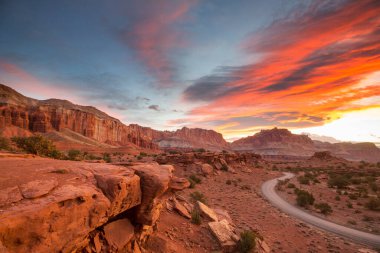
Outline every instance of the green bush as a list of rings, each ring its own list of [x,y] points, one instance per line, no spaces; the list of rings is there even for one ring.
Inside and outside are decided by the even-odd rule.
[[[302,190],[296,189],[295,192],[297,195],[297,196],[296,200],[298,205],[302,207],[307,207],[309,205],[313,205],[313,204],[315,200],[312,194],[304,190]]]
[[[62,157],[62,153],[58,151],[53,143],[49,140],[40,135],[35,135],[37,136],[25,137],[14,137],[10,140],[15,143],[17,147],[28,153],[34,154],[36,155],[49,157],[57,159],[59,159]]]
[[[80,158],[81,154],[82,156],[81,151],[73,149],[71,149],[70,151],[69,149],[67,156],[69,160],[71,160],[75,161],[80,160],[81,156]]]
[[[338,189],[342,189],[349,185],[350,183],[350,181],[348,177],[343,175],[333,175],[332,177],[331,175],[328,181],[328,186],[331,187],[337,187]]]
[[[340,196],[337,195],[335,198],[335,200],[340,201],[341,200]]]
[[[194,202],[199,201],[203,203],[207,204],[207,200],[203,193],[196,191],[190,194],[190,195]]]
[[[250,231],[245,231],[240,234],[241,238],[238,243],[238,248],[239,252],[243,253],[247,253],[251,252],[255,249],[256,245],[256,236],[254,232]]]
[[[202,220],[201,217],[200,213],[197,209],[193,209],[191,213],[191,221],[193,224],[200,225]]]
[[[108,153],[104,153],[101,155],[103,155],[102,159],[106,162],[109,163],[113,160],[111,160],[111,155]]]
[[[310,183],[310,179],[308,177],[302,176],[300,176],[297,178],[300,184],[309,185]]]
[[[319,209],[321,213],[325,215],[330,214],[332,213],[332,209],[330,205],[327,203],[319,203],[314,205],[315,207],[315,208]]]
[[[378,198],[372,197],[366,204],[365,202],[365,207],[370,210],[375,211],[380,211],[380,198]]]
[[[192,180],[193,179],[188,178],[189,182],[190,182],[190,186],[188,187],[192,188],[195,188],[196,184],[197,183]]]
[[[194,174],[190,175],[189,179],[195,182],[196,184],[200,184],[202,182],[201,178],[200,178]]]
[[[144,152],[140,152],[140,156],[144,157],[148,156],[148,154]]]
[[[0,150],[9,150],[10,148],[10,144],[9,139],[8,139],[4,137],[0,137]]]
[[[221,168],[222,171],[228,171],[228,166],[225,164],[223,164]]]

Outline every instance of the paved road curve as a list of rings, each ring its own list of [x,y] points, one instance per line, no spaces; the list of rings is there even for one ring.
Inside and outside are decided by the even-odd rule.
[[[279,178],[274,179],[267,181],[262,185],[261,190],[264,196],[270,203],[278,208],[282,211],[303,221],[310,224],[325,230],[350,239],[357,242],[375,247],[380,247],[380,236],[346,227],[320,218],[310,214],[294,206],[287,202],[278,195],[275,191],[275,187],[279,180],[289,179],[295,176],[291,173],[284,173],[285,175]]]

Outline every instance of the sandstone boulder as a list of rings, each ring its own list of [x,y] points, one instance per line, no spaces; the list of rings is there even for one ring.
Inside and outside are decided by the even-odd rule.
[[[104,232],[105,238],[113,250],[117,251],[121,251],[130,241],[133,238],[134,234],[134,227],[130,222],[128,219],[121,219],[110,223],[104,226]]]
[[[184,178],[181,178],[173,176],[170,183],[170,188],[173,190],[182,190],[190,187],[190,183],[188,179]]]
[[[225,251],[229,252],[233,251],[236,245],[236,243],[239,239],[232,228],[229,224],[227,220],[223,220],[221,221],[217,221],[208,223],[210,230],[215,237],[218,241],[220,245],[224,250]]]
[[[141,199],[140,178],[136,175],[134,175],[134,171],[130,169],[126,168],[120,168],[112,172],[108,171],[101,171],[97,170],[95,173],[95,177],[97,182],[98,187],[102,190],[105,196],[109,199],[111,203],[111,207],[109,209],[109,216],[114,216],[137,205],[141,204]]]
[[[136,216],[136,221],[141,224],[152,225],[155,223],[158,218],[163,205],[162,195],[168,190],[174,168],[170,165],[159,165],[156,163],[152,163],[150,164],[144,164],[136,165],[131,167],[140,178],[141,182],[142,192],[142,196],[141,205],[138,206]]]
[[[200,212],[203,217],[210,220],[214,221],[218,221],[218,218],[215,212],[210,208],[201,202],[197,200],[196,207]]]
[[[201,169],[201,171],[204,176],[208,176],[212,174],[213,172],[213,167],[209,164],[202,164]]]
[[[20,189],[23,197],[29,199],[37,198],[47,194],[56,187],[58,186],[58,182],[55,178],[50,180],[37,180],[29,182],[25,184],[20,185]]]
[[[16,186],[12,187],[9,187],[1,190],[0,193],[0,207],[3,206],[11,204],[19,201],[23,199],[23,198],[18,187]]]
[[[179,202],[174,198],[173,201],[173,208],[181,215],[186,218],[190,219],[191,217],[190,213],[189,212],[186,207]]]

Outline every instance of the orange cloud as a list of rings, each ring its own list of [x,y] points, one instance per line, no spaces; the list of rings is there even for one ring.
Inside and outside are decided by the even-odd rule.
[[[374,84],[361,87],[358,84],[371,74],[380,70],[380,2],[375,0],[362,0],[360,1],[319,1],[303,10],[297,10],[286,18],[279,19],[266,28],[252,36],[243,43],[243,48],[247,53],[257,54],[261,57],[257,63],[240,67],[221,67],[218,73],[201,78],[185,90],[184,97],[187,101],[211,101],[205,105],[193,109],[190,113],[191,117],[198,116],[203,117],[205,123],[225,125],[229,122],[241,122],[240,128],[248,128],[248,118],[257,118],[252,124],[261,120],[266,120],[265,124],[289,127],[320,125],[335,119],[343,112],[363,109],[363,105],[354,103],[358,100],[380,95],[380,80]],[[297,112],[287,117],[274,117],[272,112],[280,113]],[[365,107],[378,107],[377,103]],[[232,128],[237,130],[238,126]]]

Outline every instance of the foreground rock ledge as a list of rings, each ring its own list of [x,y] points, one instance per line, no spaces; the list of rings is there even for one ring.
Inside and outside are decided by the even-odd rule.
[[[146,224],[153,225],[159,214],[159,198],[167,189],[172,174],[172,167],[155,164],[139,165],[134,169],[103,164],[90,164],[78,162],[61,161],[39,158],[34,159],[12,158],[3,158],[0,162],[0,221],[0,252],[137,252],[140,248],[139,243],[147,238],[146,229]],[[125,237],[117,235],[122,229],[125,233]],[[144,232],[135,231],[139,227],[144,227]],[[150,184],[144,186],[143,181]]]

